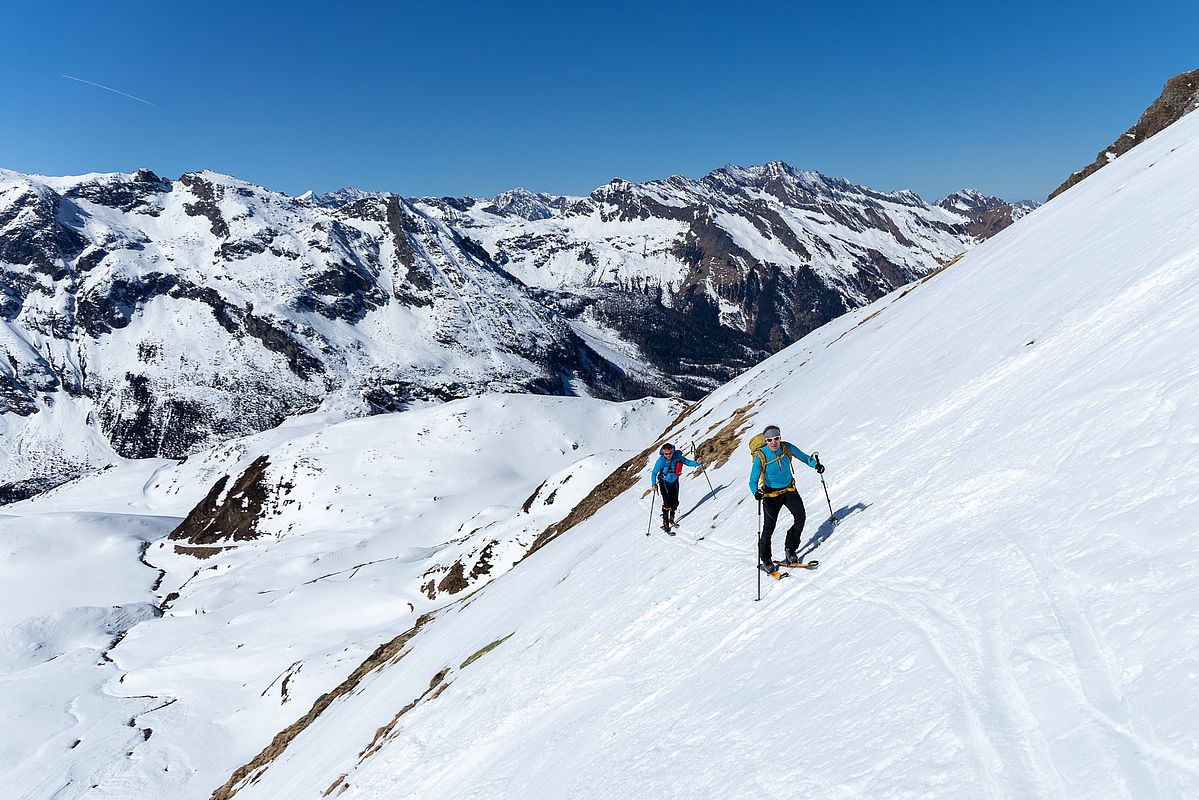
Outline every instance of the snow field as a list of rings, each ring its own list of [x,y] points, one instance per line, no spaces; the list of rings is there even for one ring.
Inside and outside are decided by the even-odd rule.
[[[678,412],[679,403],[660,399],[618,404],[587,399],[494,395],[393,415],[341,421],[341,409],[331,408],[194,456],[181,464],[160,460],[127,462],[59,487],[47,495],[7,507],[0,530],[12,553],[6,562],[11,618],[0,618],[0,664],[9,668],[0,685],[4,702],[20,709],[20,724],[4,729],[0,783],[26,797],[205,797],[235,769],[359,664],[395,627],[406,628],[419,614],[453,599],[449,594],[430,599],[420,589],[426,570],[476,552],[494,538],[492,575],[503,574],[532,541],[524,527],[552,522],[627,455],[610,442],[648,438]],[[280,496],[292,501],[262,523],[264,536],[204,560],[174,551],[176,542],[163,539],[223,473],[235,477],[264,452],[271,461],[268,476],[295,484]],[[114,614],[146,613],[106,657]],[[529,513],[516,512],[544,480]],[[49,648],[62,655],[49,661],[32,656]],[[154,608],[174,592],[161,619]]]
[[[700,478],[685,479],[680,537],[643,536],[648,509],[637,485],[463,603],[449,607],[411,639],[401,660],[369,675],[353,696],[328,708],[238,798],[318,797],[330,787],[341,797],[769,797],[906,798],[912,797],[1181,798],[1199,795],[1199,744],[1195,736],[1199,581],[1193,569],[1199,463],[1199,116],[1182,120],[929,280],[836,321],[711,394],[666,439],[703,441],[750,403],[742,434],[778,423],[789,441],[824,455],[834,507],[847,518],[832,529],[815,473],[801,469],[800,489],[808,509],[807,548],[823,565],[767,586],[756,604],[752,549],[756,519],[744,449],[709,474],[719,491],[711,498]],[[373,735],[412,702],[374,755],[360,757]],[[494,649],[464,668],[468,656],[501,639]],[[448,668],[439,693],[429,683]]]

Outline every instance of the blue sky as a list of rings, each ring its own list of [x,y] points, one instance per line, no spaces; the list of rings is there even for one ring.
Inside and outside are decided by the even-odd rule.
[[[1012,199],[1041,198],[1135,121],[1169,76],[1199,67],[1199,3],[867,3],[445,3],[185,2],[18,2],[0,4],[0,166],[25,172],[65,174],[150,168],[167,177],[207,167],[290,193],[352,186],[417,195],[490,195],[517,185],[546,192],[582,194],[616,176],[638,181],[678,174],[698,177],[725,163],[754,164],[776,159],[882,189],[911,188],[930,200],[967,185]]]

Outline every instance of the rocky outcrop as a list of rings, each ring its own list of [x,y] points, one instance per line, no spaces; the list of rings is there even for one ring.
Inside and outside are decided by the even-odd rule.
[[[987,239],[1003,230],[1039,206],[1039,204],[1031,201],[1010,202],[994,196],[988,196],[974,189],[964,189],[949,195],[937,203],[937,205],[967,218],[968,222],[965,227],[966,232],[979,241]]]
[[[1199,108],[1199,69],[1175,76],[1167,81],[1160,96],[1149,106],[1136,123],[1110,145],[1099,152],[1095,160],[1080,171],[1074,173],[1050,194],[1048,200],[1056,196],[1187,114]]]

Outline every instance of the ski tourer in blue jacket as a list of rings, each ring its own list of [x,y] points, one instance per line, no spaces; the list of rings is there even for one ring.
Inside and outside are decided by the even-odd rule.
[[[651,475],[654,492],[661,491],[662,499],[663,530],[673,535],[671,528],[674,523],[679,497],[679,476],[683,466],[700,467],[699,463],[688,458],[668,443],[663,445]]]
[[[783,442],[779,427],[770,425],[763,432],[765,446],[753,452],[749,483],[751,491],[760,502],[763,523],[759,540],[760,567],[769,574],[777,571],[772,556],[771,540],[780,510],[785,506],[793,515],[793,524],[786,534],[785,545],[785,562],[799,564],[798,550],[806,517],[804,506],[796,489],[791,464],[792,458],[797,458],[820,473],[824,473],[824,467],[816,456],[807,454],[788,442]]]
[[[754,453],[749,481],[750,491],[756,495],[760,488],[766,495],[793,487],[794,477],[790,460],[795,457],[815,470],[820,466],[815,456],[808,455],[791,443],[782,441],[780,437],[767,440],[767,446]]]

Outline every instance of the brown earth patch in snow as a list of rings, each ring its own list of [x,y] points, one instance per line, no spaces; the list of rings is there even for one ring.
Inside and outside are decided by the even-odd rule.
[[[258,520],[262,517],[272,489],[267,480],[268,457],[264,455],[256,459],[237,479],[226,493],[229,475],[222,476],[214,485],[208,494],[168,536],[173,540],[184,540],[193,545],[210,545],[227,541],[254,540],[262,534],[257,527]],[[291,484],[281,484],[278,488],[287,493],[292,488]]]
[[[433,676],[427,689],[422,694],[399,710],[389,722],[377,729],[370,743],[358,755],[358,764],[361,764],[380,750],[384,745],[398,734],[397,726],[401,718],[425,699],[434,700],[449,685],[444,680],[450,670],[448,666]]]
[[[532,505],[540,491],[543,489],[547,481],[543,481],[523,503],[521,509],[523,513],[529,513]]]
[[[437,588],[439,592],[455,594],[467,588],[469,584],[465,576],[465,568],[461,561],[457,559],[451,567],[449,571],[443,579],[438,583]]]
[[[195,547],[183,545],[175,545],[173,549],[176,554],[183,555],[189,555],[201,559],[206,559],[216,555],[228,549],[234,549],[226,547]]]
[[[420,631],[427,624],[434,619],[436,612],[429,612],[419,617],[413,627],[381,645],[340,684],[332,690],[320,696],[306,714],[276,735],[268,745],[251,761],[234,771],[226,783],[213,792],[210,800],[230,800],[242,788],[260,778],[273,761],[281,755],[292,741],[311,724],[335,701],[351,692],[372,672],[397,662],[407,654],[405,647]]]
[[[725,424],[711,437],[700,442],[696,447],[696,459],[710,468],[723,466],[738,449],[744,436],[757,412],[753,410],[755,403],[751,402],[734,411]]]
[[[492,560],[494,555],[494,550],[499,541],[492,540],[481,550],[477,560],[468,577],[468,581],[472,581],[477,578],[491,574],[493,566]]]
[[[340,794],[348,788],[348,783],[344,783],[344,782],[349,773],[342,773],[325,791],[322,795],[322,797],[329,797],[334,791],[340,789],[337,794]]]

